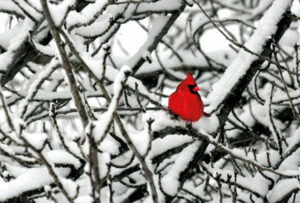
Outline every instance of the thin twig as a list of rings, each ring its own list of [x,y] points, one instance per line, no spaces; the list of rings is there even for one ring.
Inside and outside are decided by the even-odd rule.
[[[277,57],[275,45],[273,43],[272,47],[274,58],[275,58],[276,66],[278,69],[280,76],[280,78],[284,86],[285,91],[289,100],[291,108],[295,118],[297,119],[298,123],[299,126],[300,124],[300,120],[299,111],[298,113],[294,105],[288,90],[286,82],[284,79],[281,68],[283,66],[281,66]]]
[[[84,127],[88,124],[89,120],[88,116],[85,110],[83,102],[79,94],[77,87],[75,78],[73,73],[71,67],[65,48],[63,47],[63,43],[60,37],[58,29],[55,25],[50,13],[47,2],[46,0],[40,0],[43,10],[44,17],[45,17],[47,21],[56,44],[61,58],[62,64],[69,82],[71,92],[74,98],[74,102],[76,107],[78,110],[82,123]]]

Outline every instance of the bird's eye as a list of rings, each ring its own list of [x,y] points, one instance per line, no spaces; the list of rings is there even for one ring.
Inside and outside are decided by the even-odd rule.
[[[189,89],[191,93],[196,93],[198,92],[194,91],[194,88],[198,85],[188,85]]]

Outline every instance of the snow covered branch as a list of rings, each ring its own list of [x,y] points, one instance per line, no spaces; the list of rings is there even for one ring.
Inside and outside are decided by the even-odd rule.
[[[247,0],[241,1],[197,0],[24,0],[1,0],[0,11],[0,202],[151,202],[300,202],[299,188],[300,138],[299,117],[300,108],[299,31],[300,2],[293,0]],[[168,98],[186,76],[187,71],[191,73],[200,89],[199,93],[204,103],[204,111],[210,113],[210,117],[202,116],[199,121],[190,123],[171,113],[168,107]]]

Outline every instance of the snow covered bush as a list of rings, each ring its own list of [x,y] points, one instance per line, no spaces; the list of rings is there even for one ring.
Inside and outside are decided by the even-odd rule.
[[[298,15],[300,11],[299,1],[293,0],[209,0],[0,0],[0,7],[0,115],[0,202],[156,202],[300,202],[299,190],[300,142],[300,88]],[[203,117],[190,127],[186,122],[172,116],[167,107],[168,96],[184,78],[187,71],[192,73],[200,89],[206,112],[210,113],[212,117]]]

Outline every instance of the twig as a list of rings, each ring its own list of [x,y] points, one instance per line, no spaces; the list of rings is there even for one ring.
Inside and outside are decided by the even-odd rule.
[[[111,51],[111,47],[109,45],[104,48],[105,53],[103,58],[102,67],[103,65],[102,75],[101,82],[103,82],[105,78],[106,68],[106,63],[107,59],[110,55]]]
[[[299,126],[300,124],[300,120],[299,111],[298,113],[293,103],[287,87],[286,81],[284,80],[281,68],[283,66],[281,66],[277,57],[275,45],[273,43],[272,49],[276,64],[276,66],[278,69],[280,76],[280,78],[284,86],[285,91],[289,100],[291,108],[295,118],[297,119],[298,123]]]
[[[135,83],[135,89],[136,97],[138,104],[142,110],[143,113],[146,113],[146,111],[142,104],[139,96],[138,85],[139,84]]]
[[[71,66],[66,53],[65,49],[62,44],[63,43],[61,39],[57,28],[54,23],[49,10],[48,5],[46,0],[40,0],[43,10],[44,17],[45,17],[47,21],[56,44],[61,58],[62,64],[69,82],[71,92],[74,98],[74,102],[76,107],[78,110],[82,123],[84,127],[88,125],[89,119],[87,114],[85,111],[84,105],[78,91],[75,78],[71,68]]]
[[[221,174],[217,174],[215,178],[215,179],[217,182],[219,194],[219,202],[222,203],[223,203],[223,199],[222,188],[222,184],[220,178],[221,180]]]
[[[4,109],[5,115],[10,128],[11,128],[12,131],[15,131],[14,125],[13,124],[9,113],[6,105],[4,97],[1,90],[0,91],[0,96],[2,104],[2,108]]]
[[[109,162],[108,167],[108,172],[107,179],[107,183],[109,190],[109,203],[113,203],[113,195],[114,193],[112,185],[113,183],[111,173],[111,165]]]
[[[83,161],[83,159],[81,158],[73,152],[71,151],[69,147],[66,143],[64,138],[59,128],[56,117],[56,112],[55,105],[56,104],[52,103],[50,105],[50,117],[51,117],[56,130],[59,138],[62,144],[66,151],[72,155],[76,158],[81,161]]]
[[[149,138],[148,145],[146,152],[143,156],[145,159],[151,150],[152,146],[152,127],[151,127],[153,122],[155,121],[151,118],[149,118],[148,122],[147,120],[148,128],[148,134]]]
[[[252,160],[245,157],[240,156],[231,150],[224,146],[220,144],[211,136],[207,134],[204,134],[204,132],[199,132],[194,129],[190,129],[187,133],[186,129],[178,126],[174,129],[174,133],[175,132],[185,131],[185,134],[188,134],[197,138],[203,139],[207,141],[211,144],[215,146],[218,150],[222,151],[228,154],[234,158],[240,160],[240,161],[248,163],[254,166],[263,171],[267,171],[283,177],[290,178],[296,178],[299,176],[295,175],[285,174],[285,173],[269,168],[262,166],[258,163],[257,162]]]
[[[43,148],[40,150],[37,149],[32,145],[22,136],[20,136],[20,139],[23,140],[26,145],[27,146],[31,149],[36,153],[37,153],[39,157],[43,163],[46,167],[49,173],[52,177],[53,178],[55,183],[62,193],[66,198],[69,202],[73,203],[75,199],[71,198],[59,179],[59,177],[56,173],[54,169],[53,169],[51,165],[44,156],[41,152],[43,149]]]
[[[100,177],[100,175],[99,166],[97,145],[93,136],[93,131],[95,126],[92,124],[90,124],[89,129],[89,133],[88,131],[87,135],[89,142],[89,153],[88,155],[90,167],[90,178],[92,185],[92,192],[95,203],[100,203],[101,201],[101,191],[102,181]],[[93,176],[96,179],[94,180],[93,181]]]
[[[270,92],[270,96],[269,100],[270,99],[268,108],[268,112],[271,125],[272,128],[275,133],[275,135],[277,139],[277,144],[279,148],[279,153],[282,157],[282,146],[281,137],[275,125],[273,118],[272,111],[272,106],[271,108],[273,95],[274,88],[274,84],[272,84],[271,93]]]
[[[242,44],[241,44],[236,41],[232,39],[216,25],[215,21],[211,18],[203,8],[200,3],[195,0],[192,1],[200,8],[200,9],[203,13],[213,25],[226,39],[236,46],[243,49],[244,50],[249,53],[260,58],[269,62],[276,65],[276,62],[273,61],[269,58],[265,56],[258,53],[256,53],[246,47]],[[280,65],[280,67],[285,69],[286,70],[291,74],[295,74],[298,75],[298,74],[285,68]],[[293,20],[295,20],[295,16],[291,16],[293,17]]]

